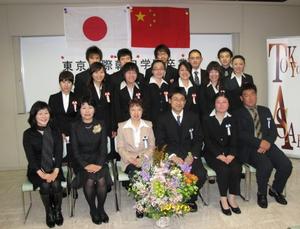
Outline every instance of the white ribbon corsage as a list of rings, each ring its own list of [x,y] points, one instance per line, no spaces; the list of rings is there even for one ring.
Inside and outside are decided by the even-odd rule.
[[[72,101],[72,104],[75,112],[77,112],[77,101]]]
[[[196,104],[196,93],[193,93],[192,96],[193,104]]]
[[[230,136],[231,134],[231,129],[230,131],[231,124],[226,124],[225,126],[227,129],[227,135]]]
[[[145,150],[146,149],[148,148],[148,137],[146,136],[144,136],[142,140],[143,140]]]
[[[168,91],[164,91],[165,101],[168,102]]]
[[[139,91],[137,94],[136,92],[136,97],[139,99],[141,99],[141,93]]]
[[[268,125],[267,123],[269,130],[270,128],[271,122],[271,118],[269,116],[267,119]]]
[[[101,125],[99,124],[94,126],[92,131],[93,131],[94,134],[96,134],[100,132],[101,130]]]
[[[110,92],[105,92],[106,99],[109,104],[110,102]]]
[[[193,133],[194,129],[192,128],[190,128],[189,131],[191,140],[193,140]]]

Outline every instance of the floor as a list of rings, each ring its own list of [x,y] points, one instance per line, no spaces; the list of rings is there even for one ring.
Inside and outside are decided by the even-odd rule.
[[[300,225],[300,160],[292,160],[294,169],[287,186],[287,195],[288,205],[284,206],[277,204],[273,198],[268,197],[269,205],[268,209],[262,209],[256,205],[256,188],[255,177],[252,177],[252,186],[251,199],[248,203],[239,198],[239,202],[242,213],[241,215],[226,216],[222,214],[218,204],[218,192],[216,183],[210,186],[210,202],[209,206],[205,206],[199,201],[198,203],[199,209],[197,213],[191,213],[183,217],[177,218],[175,217],[171,218],[171,224],[169,228],[180,228],[197,229],[201,228],[210,229],[222,229],[226,228],[233,229],[245,228],[254,229],[285,229],[293,226]],[[33,206],[28,218],[26,224],[22,223],[24,218],[23,213],[20,187],[25,178],[25,170],[0,172],[0,229],[6,229],[11,228],[15,229],[20,228],[28,228],[32,229],[39,228],[47,228],[45,222],[45,215],[42,203],[37,192],[33,193]],[[126,190],[122,188],[122,204],[120,212],[116,212],[112,192],[109,193],[105,207],[110,217],[110,222],[107,224],[96,225],[91,222],[89,215],[89,210],[81,190],[79,193],[79,198],[76,205],[75,216],[71,218],[68,216],[67,205],[67,199],[63,199],[63,212],[65,219],[64,225],[60,228],[98,228],[115,229],[156,228],[155,221],[147,218],[139,219],[135,219],[135,212],[132,207],[134,202],[131,197],[127,196]]]

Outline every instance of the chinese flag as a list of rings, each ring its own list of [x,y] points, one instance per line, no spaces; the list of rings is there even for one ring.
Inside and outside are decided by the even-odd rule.
[[[155,47],[160,44],[164,44],[169,47],[178,48],[189,48],[190,46],[189,14],[189,10],[186,8],[157,7],[156,7],[133,7],[131,11],[131,43],[132,47]]]

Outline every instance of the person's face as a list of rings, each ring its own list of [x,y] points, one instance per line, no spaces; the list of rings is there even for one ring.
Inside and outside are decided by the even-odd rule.
[[[124,56],[121,56],[119,60],[120,64],[121,68],[122,67],[127,63],[131,62],[132,60],[130,56],[128,55]]]
[[[97,83],[102,83],[103,80],[105,76],[105,72],[104,69],[101,69],[97,71],[92,74],[93,81]]]
[[[183,80],[188,80],[190,76],[190,73],[187,68],[183,65],[181,65],[179,69],[179,77]]]
[[[88,57],[88,61],[89,65],[90,65],[96,62],[100,62],[101,60],[100,56],[97,54],[92,54]]]
[[[212,69],[209,73],[209,79],[211,83],[216,84],[218,81],[220,76],[219,75],[219,71],[213,69],[213,71]]]
[[[169,102],[173,111],[177,112],[175,113],[180,113],[183,109],[185,105],[186,101],[185,97],[181,94],[180,93],[176,93],[170,98]]]
[[[88,104],[89,103],[84,103],[81,105],[80,112],[81,116],[83,121],[90,122],[93,118],[95,110],[93,106]]]
[[[189,56],[188,60],[190,64],[191,64],[193,69],[198,69],[201,64],[203,59],[202,60],[202,56],[197,52],[192,52]]]
[[[133,70],[130,70],[126,72],[125,75],[125,80],[127,84],[131,84],[135,83],[135,82],[137,78],[137,72]]]
[[[232,65],[233,69],[236,74],[242,74],[244,71],[245,64],[243,60],[239,58],[237,58],[233,60]]]
[[[142,116],[143,110],[140,106],[135,105],[131,107],[130,107],[129,111],[131,119],[135,121],[139,121],[140,120]]]
[[[257,102],[257,96],[256,92],[252,89],[248,89],[250,90],[244,90],[241,97],[240,97],[244,105],[251,108],[255,107]]]
[[[73,85],[71,81],[67,80],[62,80],[64,81],[60,81],[59,83],[61,91],[65,94],[69,94],[71,90]]]
[[[164,77],[165,73],[165,66],[162,64],[164,63],[158,62],[156,63],[155,63],[152,69],[152,73],[155,78],[162,79]]]
[[[219,60],[222,66],[225,67],[229,67],[230,65],[231,60],[231,56],[229,52],[221,52],[219,56]]]
[[[224,96],[219,96],[216,100],[215,102],[215,106],[216,112],[220,113],[224,113],[227,112],[227,111],[229,107],[229,103],[227,99],[227,98],[224,97]]]
[[[162,51],[158,51],[157,54],[157,58],[156,56],[157,59],[162,61],[166,64],[168,61],[169,57],[167,53],[168,52]]]
[[[46,108],[39,110],[36,115],[35,119],[36,119],[37,126],[43,127],[47,126],[48,123],[50,118],[50,114],[47,108]]]

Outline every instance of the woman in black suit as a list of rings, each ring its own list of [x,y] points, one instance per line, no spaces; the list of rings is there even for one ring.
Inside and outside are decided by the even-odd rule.
[[[27,176],[29,181],[33,184],[34,189],[40,187],[40,195],[46,211],[46,225],[51,228],[57,225],[63,225],[63,217],[61,212],[62,194],[61,180],[64,180],[61,168],[63,147],[61,134],[58,129],[50,125],[50,109],[46,102],[38,101],[32,105],[28,122],[31,127],[24,131],[23,138],[23,144],[28,162]]]
[[[143,118],[148,120],[149,105],[149,101],[148,103],[149,98],[148,89],[147,85],[141,83],[139,86],[136,82],[137,77],[139,72],[138,67],[135,63],[129,62],[124,65],[122,69],[122,73],[125,80],[121,82],[121,84],[115,89],[114,94],[114,113],[115,117],[114,126],[114,130],[118,129],[117,128],[117,123],[125,121],[130,118],[128,104],[129,106],[129,101],[135,98],[143,100],[144,109]]]
[[[171,85],[170,89],[171,93],[174,89],[179,87],[184,89],[186,97],[186,103],[184,109],[188,111],[191,111],[199,116],[200,120],[204,114],[204,104],[200,103],[205,101],[204,100],[200,101],[203,95],[203,93],[200,87],[193,84],[190,78],[192,74],[192,68],[190,63],[186,61],[183,61],[179,64],[178,69],[179,79]]]
[[[151,109],[150,110],[150,120],[151,120],[155,130],[157,122],[157,121],[160,115],[169,109],[168,95],[169,91],[169,84],[164,80],[164,76],[166,72],[166,67],[163,61],[159,60],[154,60],[151,66],[152,72],[152,76],[149,81],[149,101]]]
[[[80,110],[81,120],[73,123],[71,133],[71,143],[75,159],[79,165],[79,170],[77,174],[78,188],[82,185],[85,196],[90,208],[90,213],[92,220],[95,224],[106,223],[110,220],[104,209],[104,205],[108,189],[112,183],[108,167],[106,163],[107,149],[107,137],[105,125],[103,121],[99,121],[93,118],[95,110],[91,97],[83,97]],[[96,198],[98,205],[95,204]]]
[[[206,70],[208,74],[209,79],[209,83],[206,85],[202,85],[203,95],[201,99],[201,103],[205,105],[205,113],[206,115],[210,114],[215,107],[215,98],[217,93],[221,90],[222,90],[221,79],[221,68],[218,62],[214,61],[211,61],[208,65]]]
[[[237,139],[236,126],[234,121],[230,114],[227,112],[229,105],[228,99],[223,92],[217,94],[215,100],[215,110],[212,111],[210,115],[204,118],[203,125],[205,145],[204,150],[204,156],[208,165],[216,172],[218,185],[220,194],[220,205],[222,212],[226,215],[231,215],[231,211],[237,214],[242,213],[236,201],[236,195],[240,195],[240,183],[241,165],[236,158],[236,143]],[[226,193],[229,192],[229,195]]]

